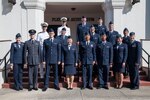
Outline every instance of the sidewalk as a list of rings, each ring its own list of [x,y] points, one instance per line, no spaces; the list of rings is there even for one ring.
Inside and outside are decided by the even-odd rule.
[[[94,90],[87,90],[89,89],[81,90],[80,88],[76,88],[73,90],[66,90],[65,88],[61,88],[61,90],[59,91],[53,89],[49,89],[45,92],[41,92],[43,91],[40,89],[38,91],[34,91],[28,92],[27,88],[22,91],[18,91],[20,92],[10,89],[1,89],[0,92],[0,99],[3,100],[150,100],[150,87],[140,87],[140,89],[138,90],[131,90],[128,88],[118,89],[114,89],[112,86],[109,90],[101,89],[98,90],[94,88]]]

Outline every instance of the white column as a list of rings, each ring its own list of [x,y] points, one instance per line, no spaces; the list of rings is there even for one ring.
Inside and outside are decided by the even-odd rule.
[[[115,30],[117,30],[121,35],[123,30],[123,24],[122,26],[123,22],[122,24],[123,9],[125,5],[125,0],[112,0],[113,14],[113,19]]]
[[[102,6],[103,11],[104,9],[105,17],[105,24],[107,27],[108,29],[108,25],[110,21],[113,21],[113,9],[112,5],[111,0],[106,0],[104,4]]]
[[[31,29],[35,29],[37,32],[41,31],[41,26],[40,25],[43,21],[44,23],[44,12],[46,7],[45,4],[45,0],[24,0],[24,5],[27,10],[27,30]]]

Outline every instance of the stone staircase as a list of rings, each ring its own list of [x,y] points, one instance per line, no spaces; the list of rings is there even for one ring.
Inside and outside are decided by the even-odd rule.
[[[150,81],[147,81],[147,79],[146,72],[145,72],[141,69],[139,70],[140,76],[140,86],[150,86]],[[80,67],[78,70],[78,72],[76,76],[75,74],[74,87],[81,87],[82,85],[82,71]],[[4,88],[13,88],[14,84],[13,73],[12,69],[8,74],[8,83],[5,83],[1,86]],[[23,86],[24,88],[28,88],[28,70],[26,67],[23,71]],[[59,85],[62,89],[63,86],[65,88],[67,86],[65,77],[62,76],[59,80]],[[110,75],[109,82],[109,86],[114,87],[114,81],[112,76],[113,74],[111,70],[110,71],[109,77]],[[50,74],[50,78],[49,87],[52,88],[53,88],[54,76],[53,78],[53,73],[51,70]],[[40,88],[42,88],[44,83],[44,79],[41,79],[39,76],[40,76],[38,72],[38,86]],[[124,79],[124,85],[125,87],[129,87],[130,86],[130,82],[129,77],[128,77]],[[98,79],[93,77],[93,86],[96,87],[97,87],[98,83]]]

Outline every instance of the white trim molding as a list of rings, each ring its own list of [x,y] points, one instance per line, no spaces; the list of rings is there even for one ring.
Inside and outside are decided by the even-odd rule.
[[[46,5],[45,0],[24,0],[24,5],[26,9],[37,9],[45,11],[46,7]]]

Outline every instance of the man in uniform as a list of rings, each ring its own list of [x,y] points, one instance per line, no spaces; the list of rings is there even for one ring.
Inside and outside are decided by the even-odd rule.
[[[66,30],[66,36],[71,36],[71,31],[69,27],[67,27],[67,18],[66,17],[62,17],[61,19],[62,25],[61,27],[58,27],[57,32],[57,36],[61,35],[61,32],[64,27]]]
[[[44,40],[43,47],[43,53],[44,53],[43,57],[44,55],[43,60],[44,62],[42,63],[46,64],[46,68],[45,81],[43,91],[46,91],[49,86],[49,76],[51,67],[53,67],[54,71],[54,79],[55,77],[54,82],[54,87],[56,90],[60,90],[59,86],[58,71],[58,64],[60,64],[61,58],[61,45],[58,39],[54,38],[54,36],[55,34],[53,29],[49,29],[48,31],[49,37],[48,39]]]
[[[85,89],[87,86],[88,83],[88,88],[92,90],[93,89],[92,82],[92,74],[93,68],[92,68],[95,63],[96,59],[95,45],[94,42],[90,41],[90,34],[87,33],[85,36],[85,39],[86,41],[80,43],[80,59],[82,66],[82,73],[83,81],[83,85],[82,89]]]
[[[14,42],[11,44],[10,55],[10,64],[13,68],[14,80],[15,86],[15,90],[20,91],[18,90],[23,90],[22,81],[23,68],[24,60],[23,54],[24,44],[25,43],[21,42],[21,35],[19,32],[16,36],[16,42]]]
[[[114,25],[111,21],[109,24],[109,31],[107,33],[108,38],[107,36],[107,38],[108,42],[112,43],[113,47],[116,43],[116,36],[120,35],[119,34],[118,32],[114,30]]]
[[[130,34],[130,41],[128,45],[128,58],[127,62],[129,67],[129,72],[130,78],[131,88],[132,90],[139,89],[139,68],[141,63],[142,51],[141,43],[135,40],[135,34],[136,33],[132,32]]]
[[[34,29],[30,29],[32,30],[29,30],[30,38],[31,39],[25,42],[24,52],[25,66],[27,66],[28,64],[29,70],[29,91],[33,90],[31,89],[38,90],[38,85],[37,87],[38,79],[38,66],[40,63],[41,62],[42,62],[40,57],[41,53],[41,51],[40,42],[36,40],[35,41],[35,37],[36,31]]]
[[[127,44],[128,45],[130,41],[129,32],[129,31],[126,27],[123,31],[124,36],[123,37],[123,43]]]
[[[37,35],[37,39],[36,40],[40,42],[41,48],[41,52],[44,52],[43,51],[43,43],[45,39],[49,38],[49,36],[47,32],[47,29],[48,25],[45,21],[44,23],[41,23],[42,31],[43,32],[39,32]],[[42,62],[39,66],[40,68],[40,77],[43,78],[44,78],[44,73],[43,68],[44,66]],[[42,56],[41,54],[41,59],[42,57]],[[40,53],[42,54],[44,53]]]
[[[67,41],[68,37],[66,34],[66,28],[62,28],[61,33],[61,35],[57,36],[57,39],[60,41],[61,45],[67,45]]]
[[[100,42],[100,38],[99,34],[95,33],[95,29],[94,25],[91,25],[90,31],[91,41],[95,43],[95,45],[99,44],[97,43]],[[97,69],[97,65],[95,63],[93,66],[93,75],[95,79],[96,77],[98,72]]]
[[[67,42],[68,36],[66,36],[66,28],[62,28],[61,35],[57,36],[57,38],[59,41],[62,47],[68,44]],[[62,74],[62,65],[60,64],[61,65],[57,65],[59,66],[58,71],[59,69],[58,73],[59,71],[59,78],[61,78]]]
[[[97,58],[97,62],[96,62],[98,65],[98,72],[99,84],[98,89],[102,88],[109,89],[108,84],[109,74],[109,70],[111,66],[112,68],[113,58],[113,47],[111,43],[106,41],[107,36],[106,33],[102,33],[101,38],[102,41],[97,45],[96,50]]]
[[[91,39],[90,37],[91,41],[92,41],[96,44],[95,45],[99,42],[100,42],[100,38],[99,33],[98,35],[95,31],[95,29],[94,25],[91,25],[90,32]]]
[[[84,16],[83,15],[81,20],[82,22],[81,23],[77,25],[77,44],[79,45],[80,42],[85,41],[85,37],[86,33],[89,33],[90,31],[90,26],[92,26],[88,23],[87,22],[87,18]]]
[[[126,44],[127,44],[127,47],[130,41],[129,31],[126,27],[123,31],[124,36],[123,37],[123,41],[122,42]],[[125,66],[125,70],[124,77],[127,78],[128,76],[128,72],[129,74],[128,70],[129,69],[128,66],[127,62]]]
[[[96,33],[100,35],[100,37],[102,33],[105,32],[106,34],[107,30],[107,27],[103,24],[103,20],[102,17],[99,17],[98,19],[98,23],[96,27]]]
[[[113,47],[116,43],[116,37],[120,34],[118,32],[114,30],[114,26],[113,22],[110,22],[109,25],[109,31],[107,33],[107,41],[111,43]],[[114,79],[115,79],[115,74],[114,67],[112,67]]]

